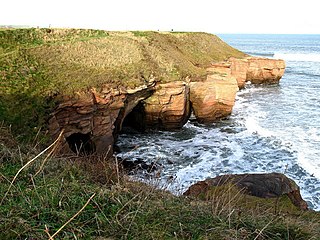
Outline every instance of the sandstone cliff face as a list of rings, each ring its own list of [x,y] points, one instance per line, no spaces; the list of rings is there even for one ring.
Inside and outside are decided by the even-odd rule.
[[[132,90],[127,90],[123,89],[117,90],[114,89],[104,90],[98,93],[93,88],[90,95],[86,94],[80,95],[78,99],[67,99],[57,107],[49,122],[49,129],[53,137],[57,137],[62,130],[64,130],[61,152],[67,153],[72,151],[78,154],[107,153],[112,154],[112,149],[116,135],[122,127],[123,120],[130,111],[141,101],[152,95],[154,83]]]
[[[195,116],[198,122],[203,123],[211,123],[219,119],[230,115],[235,102],[235,95],[238,90],[238,86],[236,78],[231,75],[230,64],[216,64],[206,70],[209,72],[205,81],[197,82],[190,82],[190,99]]]
[[[180,128],[186,123],[190,116],[191,110],[190,111],[189,92],[189,87],[187,83],[182,81],[178,81],[170,83],[159,84],[156,89],[152,96],[144,101],[145,123],[147,127],[154,127],[168,129],[175,129]]]
[[[247,81],[251,81],[251,83],[256,84],[267,83],[269,84],[278,83],[282,76],[283,76],[285,69],[285,62],[282,60],[271,59],[261,58],[251,57],[253,58],[248,58],[248,63],[247,78],[246,76]]]
[[[237,80],[239,88],[242,89],[245,85],[245,83],[249,81],[254,84],[274,84],[279,82],[285,71],[285,61],[277,59],[272,59],[253,57],[241,59],[234,58],[230,58],[228,62],[230,63],[231,73]]]
[[[248,62],[248,60],[246,59],[241,59],[233,58],[233,57],[229,59],[230,65],[231,74],[236,78],[238,85],[239,89],[240,89],[244,88],[247,80]]]
[[[188,120],[192,110],[198,122],[203,123],[211,123],[231,114],[235,101],[236,92],[245,85],[246,80],[255,83],[277,83],[284,73],[285,65],[283,60],[277,60],[251,57],[243,59],[230,58],[228,62],[214,63],[207,70],[207,77],[203,80],[187,79],[183,81],[156,84],[153,79],[147,84],[135,89],[106,89],[98,92],[92,88],[90,94],[84,94],[75,99],[66,99],[60,104],[52,115],[50,122],[50,131],[55,138],[63,128],[65,141],[62,148],[65,152],[70,151],[88,154],[95,152],[100,153],[107,152],[110,147],[110,154],[115,140],[125,120],[129,125],[142,130],[146,128],[176,129],[182,127]]]

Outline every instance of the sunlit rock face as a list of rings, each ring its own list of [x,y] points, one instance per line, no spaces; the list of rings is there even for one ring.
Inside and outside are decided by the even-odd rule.
[[[231,75],[231,70],[229,64],[222,63],[213,65],[207,69],[208,73],[207,77],[204,81],[190,82],[190,101],[192,106],[193,112],[198,122],[203,123],[211,123],[219,119],[227,116],[231,114],[235,101],[236,92],[238,91],[238,86],[236,78]]]
[[[271,84],[278,83],[285,71],[285,64],[284,60],[274,59],[260,58],[252,57],[247,59],[248,63],[248,68],[247,72],[246,81],[249,81],[254,84]]]
[[[145,100],[144,103],[145,123],[146,127],[153,127],[165,129],[175,129],[180,128],[186,123],[190,116],[191,110],[190,111],[189,92],[189,87],[187,83],[183,81],[177,81],[175,82],[160,84],[157,86],[155,91],[152,96]]]
[[[239,89],[244,89],[245,83],[249,81],[254,84],[274,84],[279,82],[283,75],[285,71],[285,61],[278,59],[272,59],[253,57],[249,57],[244,59],[230,58],[229,61],[232,75],[236,78],[238,83]]]

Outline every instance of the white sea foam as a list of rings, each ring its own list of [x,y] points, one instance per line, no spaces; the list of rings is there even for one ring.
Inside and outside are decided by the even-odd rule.
[[[275,59],[282,59],[288,61],[295,61],[312,62],[320,62],[320,54],[312,53],[275,53],[274,56]]]
[[[255,117],[251,117],[251,116],[246,119],[246,125],[247,131],[251,133],[252,134],[257,134],[263,137],[270,137],[274,135],[275,134],[271,131],[260,126],[258,122]]]

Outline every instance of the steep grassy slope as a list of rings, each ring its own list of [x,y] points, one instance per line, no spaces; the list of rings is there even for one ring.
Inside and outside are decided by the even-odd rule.
[[[114,162],[101,158],[87,157],[83,159],[46,158],[47,153],[39,157],[20,173],[9,190],[10,183],[21,166],[38,154],[34,147],[30,148],[26,146],[18,148],[8,129],[0,125],[0,239],[49,239],[48,234],[53,235],[63,226],[53,239],[226,239],[230,239],[318,240],[320,236],[320,214],[312,211],[303,212],[294,207],[287,197],[276,199],[264,199],[243,195],[239,190],[229,186],[215,189],[211,199],[207,201],[177,196],[139,182],[130,182],[119,172]],[[81,209],[92,196],[86,207]],[[158,179],[154,178],[155,184]],[[78,216],[72,217],[79,212]]]
[[[143,84],[152,77],[160,81],[166,82],[185,79],[187,76],[193,79],[199,79],[205,75],[205,68],[213,61],[227,60],[230,56],[243,57],[243,53],[229,46],[214,35],[203,33],[170,33],[148,32],[109,32],[97,30],[62,29],[9,29],[0,31],[0,73],[1,80],[0,91],[0,120],[13,125],[13,130],[28,136],[33,131],[37,132],[39,127],[43,127],[46,119],[59,96],[66,95],[75,95],[80,91],[85,91],[89,88],[114,87],[122,86],[127,87],[134,87]],[[30,126],[26,130],[25,126]]]

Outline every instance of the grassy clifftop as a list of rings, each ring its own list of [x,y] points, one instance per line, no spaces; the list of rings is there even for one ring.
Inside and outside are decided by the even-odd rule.
[[[0,91],[1,96],[0,105],[0,112],[1,120],[13,125],[13,130],[21,130],[27,125],[36,131],[39,126],[43,126],[43,122],[53,106],[57,95],[71,95],[92,87],[101,87],[105,85],[112,87],[122,86],[133,87],[143,84],[152,76],[159,81],[166,82],[185,79],[188,75],[192,79],[199,79],[205,75],[205,69],[211,62],[225,60],[231,56],[242,57],[246,55],[231,47],[214,35],[205,33],[196,33],[124,32],[110,32],[98,30],[63,29],[0,29],[0,76],[1,80]]]
[[[31,68],[40,71],[55,84],[52,90],[63,92],[68,92],[94,86],[99,86],[104,83],[112,83],[128,86],[135,86],[142,83],[152,75],[162,81],[169,81],[181,79],[187,76],[194,77],[199,77],[204,74],[204,68],[214,61],[227,60],[230,56],[243,57],[243,53],[231,47],[219,39],[217,36],[205,33],[174,33],[146,32],[109,32],[97,30],[57,29],[15,29],[0,31],[1,44],[0,49],[1,65],[16,65],[17,61],[26,69]]]

